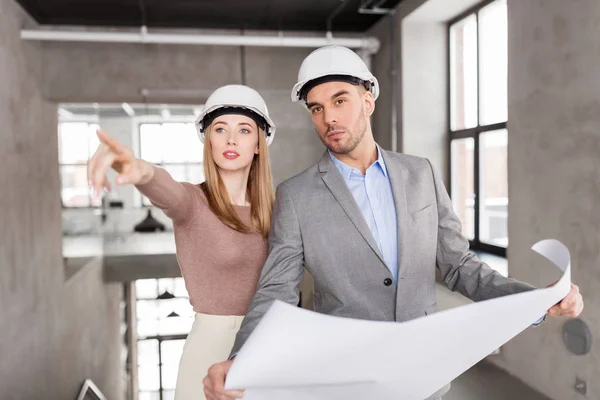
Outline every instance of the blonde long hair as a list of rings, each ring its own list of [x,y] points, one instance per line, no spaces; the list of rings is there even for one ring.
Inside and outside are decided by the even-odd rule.
[[[243,233],[258,232],[264,237],[268,237],[274,200],[274,194],[268,148],[263,130],[258,127],[258,152],[253,158],[248,178],[247,191],[250,202],[252,227],[248,226],[241,221],[232,204],[212,154],[212,147],[210,141],[212,126],[208,126],[205,131],[204,150],[204,166],[205,182],[200,185],[206,195],[210,209],[224,224],[235,230]]]

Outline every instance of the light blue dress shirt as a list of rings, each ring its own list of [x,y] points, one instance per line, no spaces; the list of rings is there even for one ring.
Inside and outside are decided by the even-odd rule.
[[[388,268],[393,276],[393,281],[397,284],[398,270],[398,251],[397,218],[396,209],[391,185],[385,164],[378,145],[378,158],[366,171],[365,176],[356,168],[351,167],[339,160],[329,152],[330,157],[336,166],[353,196],[367,224]]]

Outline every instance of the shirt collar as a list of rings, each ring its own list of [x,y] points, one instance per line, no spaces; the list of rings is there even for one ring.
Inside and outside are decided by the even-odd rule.
[[[354,171],[358,174],[360,174],[360,171],[346,164],[340,160],[336,157],[328,149],[328,153],[331,159],[338,169],[345,180],[348,180]],[[386,178],[388,177],[387,169],[382,155],[382,151],[379,145],[375,145],[377,146],[378,156],[377,160],[372,165],[378,165]]]

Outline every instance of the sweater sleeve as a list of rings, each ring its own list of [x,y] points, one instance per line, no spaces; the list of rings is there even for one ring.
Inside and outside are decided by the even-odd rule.
[[[191,218],[194,209],[195,197],[193,190],[193,185],[175,181],[167,171],[154,165],[154,176],[150,181],[142,185],[136,185],[137,189],[150,200],[153,205],[159,208],[172,220],[180,222]]]

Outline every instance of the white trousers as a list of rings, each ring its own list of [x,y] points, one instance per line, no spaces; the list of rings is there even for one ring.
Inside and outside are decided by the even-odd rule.
[[[244,316],[225,316],[196,313],[192,329],[186,340],[179,366],[175,396],[175,400],[205,400],[203,388],[203,380],[210,366],[216,363],[227,360]]]

